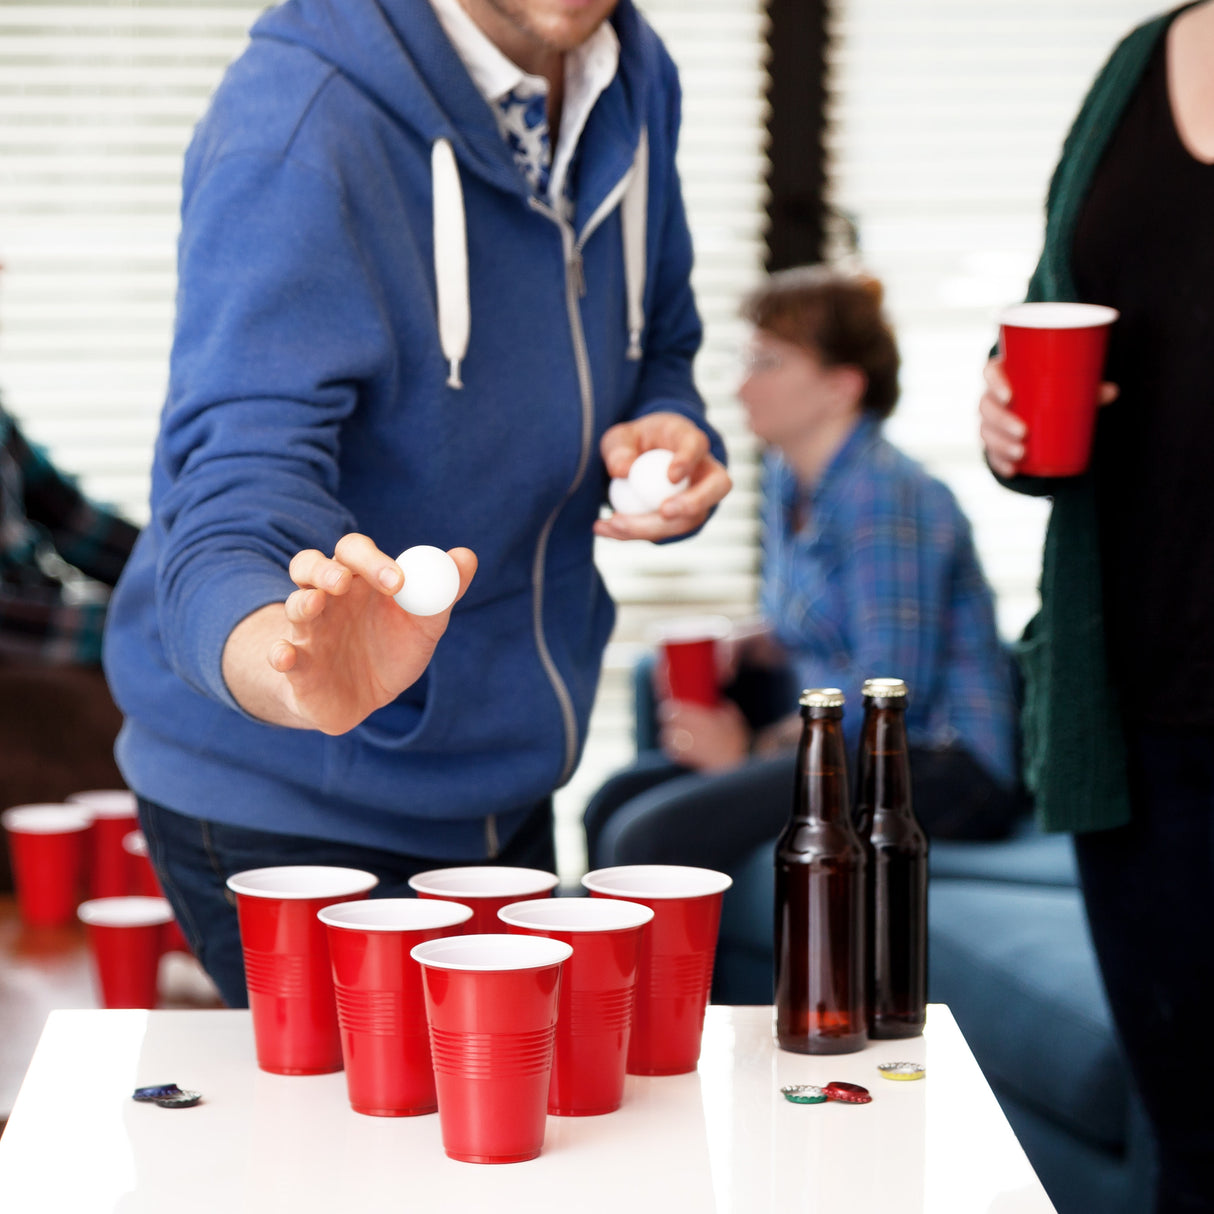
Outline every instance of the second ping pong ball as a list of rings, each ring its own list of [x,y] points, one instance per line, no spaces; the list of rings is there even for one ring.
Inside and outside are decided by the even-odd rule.
[[[401,553],[396,561],[404,576],[404,584],[394,597],[398,605],[411,615],[430,616],[443,612],[454,602],[459,590],[460,578],[458,566],[446,552],[431,545],[417,545]]]
[[[644,452],[635,459],[629,470],[628,483],[635,495],[650,511],[657,510],[666,499],[687,488],[689,481],[686,477],[674,484],[669,478],[669,467],[674,457],[672,451],[661,449],[652,449]]]

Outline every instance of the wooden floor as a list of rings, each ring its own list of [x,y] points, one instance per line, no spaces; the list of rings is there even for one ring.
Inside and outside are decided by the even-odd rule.
[[[82,925],[33,929],[22,926],[12,897],[0,895],[0,1130],[10,1112],[49,1011],[61,1008],[99,1008]],[[162,959],[159,982],[161,1008],[193,1008],[221,1006],[213,985],[192,957],[172,952]]]

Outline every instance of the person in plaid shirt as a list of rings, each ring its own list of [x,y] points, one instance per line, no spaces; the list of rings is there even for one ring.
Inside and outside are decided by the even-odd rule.
[[[99,666],[102,629],[110,590],[116,582],[139,531],[128,521],[91,503],[70,479],[59,472],[39,449],[28,442],[14,419],[0,406],[0,656],[32,659],[51,665],[75,664]]]
[[[0,404],[0,809],[31,802],[57,802],[76,790],[123,786],[111,752],[121,722],[100,667],[101,639],[108,597],[139,532],[130,522],[91,503],[23,434],[13,417]],[[11,888],[7,848],[0,838],[0,890]]]
[[[899,351],[882,309],[882,285],[872,278],[821,267],[805,267],[776,274],[745,303],[742,313],[755,329],[745,352],[746,376],[738,391],[752,431],[765,444],[764,545],[760,626],[734,631],[732,660],[739,679],[718,708],[671,702],[661,706],[660,755],[649,755],[608,782],[588,806],[585,817],[592,867],[610,819],[628,817],[625,801],[666,798],[673,816],[681,799],[718,840],[738,832],[737,849],[776,833],[787,815],[800,717],[795,708],[798,688],[839,687],[848,698],[843,730],[854,755],[862,721],[861,685],[866,677],[902,677],[910,690],[907,720],[916,811],[927,832],[941,838],[994,838],[1006,834],[1023,808],[1016,756],[1015,697],[1010,657],[997,634],[992,593],[981,570],[968,521],[948,488],[885,439],[881,429],[898,398]],[[775,671],[779,715],[766,725],[738,690],[756,687],[755,669]],[[695,863],[698,859],[663,855],[665,861]]]

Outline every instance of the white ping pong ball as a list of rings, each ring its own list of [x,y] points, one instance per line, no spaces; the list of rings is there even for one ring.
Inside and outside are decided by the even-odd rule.
[[[627,478],[612,478],[609,485],[608,492],[609,502],[615,511],[622,514],[642,514],[648,512],[647,507],[635,492]]]
[[[628,476],[628,483],[635,496],[648,511],[657,511],[664,501],[687,488],[690,480],[686,477],[677,483],[672,483],[669,478],[669,467],[674,457],[673,452],[663,449],[651,449],[640,454],[631,465]]]
[[[445,551],[431,545],[417,545],[402,552],[396,561],[404,577],[404,586],[393,596],[398,605],[408,613],[417,616],[432,616],[445,611],[454,602],[459,590],[460,576],[458,566]]]

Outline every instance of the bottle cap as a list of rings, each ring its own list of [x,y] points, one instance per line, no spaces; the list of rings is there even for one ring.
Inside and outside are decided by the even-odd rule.
[[[792,1103],[807,1104],[824,1103],[828,1098],[825,1089],[816,1085],[800,1084],[783,1086],[780,1090],[786,1099]]]
[[[893,1080],[906,1081],[921,1079],[925,1077],[925,1068],[923,1064],[903,1061],[878,1064],[878,1070],[883,1077]]]
[[[904,680],[896,678],[870,678],[865,680],[862,686],[862,696],[869,698],[902,698],[907,696],[908,692],[907,686]]]
[[[827,708],[844,707],[845,699],[843,692],[836,688],[803,689],[799,700],[800,706],[814,708]]]
[[[846,1103],[862,1104],[872,1102],[872,1097],[869,1091],[861,1085],[839,1081],[834,1081],[827,1084],[824,1089],[828,1099]]]

